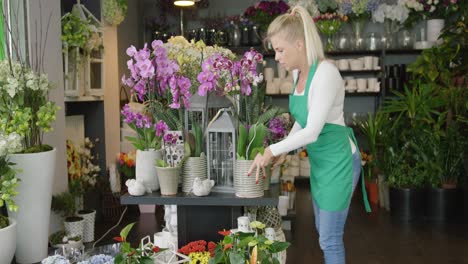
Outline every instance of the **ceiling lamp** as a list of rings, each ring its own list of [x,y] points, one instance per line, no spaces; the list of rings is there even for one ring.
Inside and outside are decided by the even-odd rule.
[[[175,0],[174,3],[174,5],[183,7],[190,6],[191,6],[195,4],[195,1],[193,0]]]

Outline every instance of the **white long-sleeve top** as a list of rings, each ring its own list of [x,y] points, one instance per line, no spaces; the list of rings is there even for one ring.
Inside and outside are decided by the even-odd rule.
[[[345,91],[342,78],[338,70],[334,64],[328,61],[323,61],[318,66],[309,88],[308,101],[307,110],[308,108],[308,117],[306,127],[302,128],[296,120],[287,138],[275,144],[269,146],[273,156],[277,156],[283,154],[307,145],[316,141],[321,131],[326,123],[330,123],[344,126],[343,108],[344,106]],[[298,70],[293,70],[293,76],[296,83],[298,76]],[[350,138],[352,153],[355,153],[356,147]],[[295,91],[294,95],[304,95],[305,89],[301,94]]]

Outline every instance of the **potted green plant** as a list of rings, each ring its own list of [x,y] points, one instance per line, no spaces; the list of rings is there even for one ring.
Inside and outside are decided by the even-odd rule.
[[[437,164],[434,163],[433,154],[435,145],[425,142],[441,135],[434,134],[434,128],[439,127],[441,114],[438,110],[445,103],[437,95],[437,90],[434,85],[418,83],[414,83],[412,88],[405,87],[404,92],[394,92],[396,97],[386,101],[382,111],[390,115],[391,121],[390,126],[382,131],[386,148],[382,157],[381,168],[386,176],[390,187],[390,207],[392,215],[405,220],[422,217],[423,213],[425,192],[423,188],[438,172]]]
[[[8,155],[10,162],[14,164],[12,168],[18,171],[16,176],[23,183],[17,187],[18,194],[13,199],[22,210],[9,212],[10,217],[17,221],[17,238],[16,261],[24,263],[31,263],[38,262],[45,257],[48,240],[47,230],[49,226],[50,210],[50,205],[52,194],[52,185],[55,173],[56,149],[44,143],[43,138],[44,134],[52,130],[52,124],[55,120],[59,107],[49,99],[48,92],[54,86],[48,79],[47,74],[43,71],[44,67],[42,59],[38,56],[30,60],[20,54],[18,39],[11,39],[11,42],[6,42],[6,50],[14,52],[7,52],[7,59],[0,61],[0,82],[5,89],[0,89],[0,131],[6,135],[17,133],[21,138],[22,149],[16,153]],[[39,47],[35,47],[36,54],[43,54],[43,48],[48,45],[44,44]],[[5,28],[11,29],[8,18],[4,17]],[[40,31],[35,36],[43,36],[44,31]],[[29,41],[34,44],[34,39]],[[30,240],[33,236],[36,240]],[[43,28],[41,24],[38,28]]]
[[[208,264],[253,263],[279,263],[277,254],[285,250],[289,247],[290,243],[286,242],[275,241],[268,238],[265,233],[265,224],[255,221],[250,223],[250,226],[253,232],[249,233],[245,233],[239,232],[233,233],[230,231],[222,231],[217,232],[225,237],[219,242],[214,250],[214,256],[209,260]]]
[[[176,195],[178,191],[178,185],[179,181],[180,171],[181,164],[176,163],[176,159],[173,157],[177,154],[173,153],[174,149],[172,146],[176,145],[179,138],[179,134],[169,132],[164,135],[163,140],[165,147],[166,152],[163,159],[156,159],[156,167],[157,175],[160,185],[161,195]]]
[[[83,217],[77,216],[76,213],[76,207],[75,196],[70,192],[62,192],[52,197],[52,202],[51,206],[53,211],[60,214],[64,219],[64,224],[66,233],[71,236],[78,236],[83,237],[84,221]]]
[[[207,178],[207,166],[206,155],[202,151],[204,144],[202,127],[196,123],[192,123],[192,131],[186,133],[184,147],[185,145],[185,157],[182,164],[182,192],[187,193],[191,191],[193,186],[193,182],[195,178],[203,179]]]
[[[151,242],[146,244],[141,243],[138,248],[133,248],[130,243],[127,239],[128,234],[134,225],[136,223],[131,223],[124,227],[121,231],[119,236],[114,238],[117,242],[121,242],[122,244],[120,253],[115,256],[114,261],[115,264],[151,264],[155,263],[154,258],[157,254],[164,251],[164,250],[152,244]]]
[[[49,236],[49,241],[52,247],[57,248],[67,247],[74,248],[79,248],[83,245],[82,242],[82,238],[79,236],[73,236],[67,235],[67,233],[63,230],[61,230],[54,233]]]
[[[11,211],[17,211],[18,207],[13,198],[18,194],[17,189],[19,181],[16,177],[16,172],[12,167],[13,164],[8,160],[7,153],[15,152],[21,149],[20,138],[17,134],[13,133],[6,137],[3,133],[0,133],[0,209],[7,207]],[[2,245],[0,248],[0,259],[10,262],[13,258],[16,246],[16,222],[14,219],[8,218],[8,215],[3,215],[1,210],[0,213],[0,244]]]

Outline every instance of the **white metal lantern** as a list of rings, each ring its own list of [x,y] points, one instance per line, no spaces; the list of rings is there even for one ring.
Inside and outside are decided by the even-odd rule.
[[[65,96],[71,97],[88,96],[103,96],[104,92],[103,77],[104,72],[103,65],[103,59],[102,49],[96,47],[102,46],[102,41],[103,33],[101,29],[102,25],[100,21],[78,0],[74,6],[72,12],[78,16],[79,16],[82,21],[91,21],[91,26],[92,35],[87,43],[88,48],[92,50],[89,54],[81,55],[79,47],[71,47],[64,46],[64,73],[65,78],[64,82],[65,90]]]
[[[215,181],[215,185],[213,189],[214,192],[234,192],[234,177],[236,153],[235,151],[236,141],[236,128],[235,123],[229,113],[230,109],[224,109],[219,111],[219,115],[207,128],[207,139],[206,137],[207,148],[208,178]]]
[[[186,131],[192,131],[192,123],[197,123],[201,125],[203,131],[205,131],[206,125],[206,120],[211,120],[216,114],[219,110],[224,108],[228,108],[232,106],[231,102],[224,96],[219,96],[214,93],[207,96],[201,96],[196,93],[190,98],[190,109],[186,110],[185,117],[185,127]]]

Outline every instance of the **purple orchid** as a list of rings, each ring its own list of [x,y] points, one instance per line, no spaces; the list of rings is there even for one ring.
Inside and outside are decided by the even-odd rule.
[[[127,67],[130,71],[130,77],[122,76],[122,84],[132,88],[131,92],[137,95],[139,101],[145,101],[148,95],[153,95],[161,97],[167,96],[168,88],[171,95],[172,101],[168,106],[174,109],[178,109],[183,106],[188,108],[191,95],[190,90],[191,84],[189,79],[179,73],[180,68],[176,61],[168,59],[166,50],[163,46],[163,42],[159,40],[154,40],[149,48],[147,43],[143,48],[138,50],[133,46],[128,47],[125,53],[132,58],[127,63]]]

